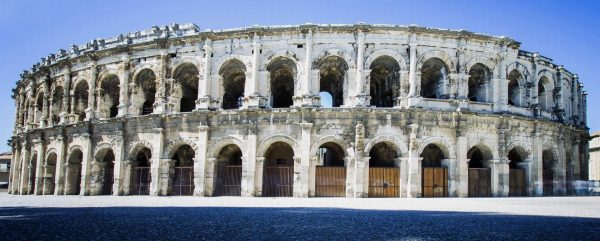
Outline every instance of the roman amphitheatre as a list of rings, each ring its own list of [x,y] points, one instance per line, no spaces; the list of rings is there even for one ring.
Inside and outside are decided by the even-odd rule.
[[[307,24],[288,26],[259,26],[222,30],[202,30],[194,24],[172,24],[108,38],[98,39],[48,55],[22,74],[13,92],[17,112],[11,145],[13,154],[9,193],[25,195],[163,195],[226,196],[358,197],[486,197],[568,195],[574,192],[572,181],[587,179],[588,131],[586,120],[586,93],[577,76],[539,53],[522,50],[516,40],[471,32],[412,26],[360,24],[344,25]]]

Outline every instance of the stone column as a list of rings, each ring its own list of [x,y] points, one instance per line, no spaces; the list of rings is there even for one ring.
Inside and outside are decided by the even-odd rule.
[[[416,66],[417,56],[417,41],[416,36],[417,35],[413,34],[410,36],[409,45],[409,92],[408,97],[415,97],[419,96],[417,85],[418,85],[417,80]]]
[[[204,43],[204,59],[203,78],[201,78],[199,82],[198,95],[198,99],[196,103],[196,109],[201,110],[206,110],[210,108],[210,104],[211,98],[210,91],[211,85],[210,87],[211,77],[211,64],[213,51],[212,46],[212,39],[207,38]]]
[[[507,111],[508,105],[508,81],[507,81],[505,61],[506,55],[506,48],[501,46],[501,52],[497,55],[498,61],[498,76],[492,79],[493,87],[493,100],[494,104],[493,107],[495,112]]]
[[[400,163],[399,164],[400,172],[400,197],[407,197],[408,195],[408,184],[409,178],[408,171],[409,167],[408,162],[408,157],[402,157],[398,158],[396,162]]]
[[[310,185],[315,183],[313,179],[311,183],[311,179],[310,172],[311,165],[311,161],[310,157],[311,155],[310,151],[311,145],[311,135],[313,123],[300,123],[301,129],[301,139],[299,143],[300,154],[294,154],[300,158],[300,181],[301,189],[300,193],[302,197],[314,196],[314,190],[311,191]]]
[[[9,180],[8,193],[13,195],[18,193],[18,170],[19,163],[21,151],[18,144],[14,143],[13,142],[12,150],[13,156],[12,154],[11,161],[11,167],[9,175]]]
[[[359,30],[357,34],[357,53],[356,76],[356,80],[354,105],[357,107],[365,107],[370,105],[370,95],[366,91],[366,83],[363,74],[364,63],[365,41],[364,43],[365,34]]]
[[[154,108],[153,112],[157,114],[162,114],[166,112],[166,82],[168,69],[168,65],[169,57],[165,50],[162,50],[160,56],[160,63],[157,82],[157,90],[155,96],[155,102],[152,107]]]
[[[130,72],[129,74],[130,69],[129,56],[125,55],[127,56],[122,57],[122,72],[120,80],[120,88],[119,99],[118,112],[117,117],[121,117],[128,116],[129,96],[128,97],[129,89],[129,80]]]
[[[509,169],[508,160],[498,159],[489,160],[490,172],[491,194],[495,197],[504,197],[508,196],[509,184]]]
[[[90,181],[92,168],[93,156],[93,139],[90,133],[86,133],[83,135],[86,143],[85,152],[83,153],[81,165],[81,178],[80,191],[79,195],[83,196],[85,195],[89,195]]]
[[[455,180],[457,182],[452,182],[449,180],[449,196],[451,192],[452,193],[456,193],[458,197],[468,197],[468,185],[469,161],[470,161],[467,157],[468,148],[467,143],[467,138],[462,135],[458,135],[456,139],[456,149],[455,149],[457,157],[456,168],[456,174],[449,171],[449,179],[452,175],[456,175]]]
[[[532,184],[532,179],[533,181],[532,174],[532,168],[533,162],[530,158],[521,162],[517,163],[518,167],[519,168],[524,170],[525,172],[526,196],[534,196],[534,191],[535,193],[534,187]]]
[[[62,125],[67,123],[67,119],[66,118],[69,113],[70,101],[69,103],[70,97],[69,99],[70,94],[71,82],[71,66],[66,66],[64,72],[65,81],[65,85],[63,88],[63,100],[56,100],[58,101],[62,101],[62,104],[63,108],[61,113],[59,113],[60,118],[59,125]]]
[[[24,141],[23,145],[23,158],[21,162],[21,171],[19,189],[19,194],[22,195],[27,195],[29,179],[28,180],[29,175],[30,157],[30,151],[28,148],[27,141]]]
[[[163,155],[164,141],[164,129],[161,127],[155,127],[154,130],[153,151],[152,149],[151,172],[150,195],[155,196],[161,195],[160,187],[162,186],[161,183],[166,180],[163,179],[160,174],[161,164],[160,159]]]
[[[298,107],[305,106],[310,107],[319,105],[319,98],[313,92],[313,88],[312,83],[313,79],[312,60],[312,54],[313,36],[312,30],[309,29],[305,35],[305,53],[303,67],[303,75],[299,77],[299,82],[297,86],[298,90],[293,98],[294,102],[294,106]]]
[[[208,144],[209,130],[209,126],[202,125],[198,127],[199,132],[198,139],[198,148],[195,154],[194,171],[194,196],[201,196],[210,195],[211,193],[206,192],[205,187],[206,187],[205,180],[205,172],[207,164],[207,151],[209,143]]]
[[[566,195],[566,160],[565,139],[563,134],[558,140],[558,159],[556,162],[556,166],[554,169],[554,185],[554,189],[553,191],[554,195]]]
[[[538,126],[536,125],[534,134],[533,155],[533,159],[532,178],[532,184],[533,192],[535,196],[543,196],[543,139],[541,131],[540,131]]]
[[[41,109],[42,109],[41,114],[41,116],[39,120],[39,127],[41,128],[45,128],[48,120],[49,120],[48,115],[49,117],[49,106],[48,108],[49,92],[51,91],[49,87],[47,87],[43,94],[43,103]],[[44,78],[44,85],[46,85],[47,86],[46,81],[47,78]]]
[[[242,196],[250,196],[254,193],[256,180],[260,177],[255,177],[256,165],[256,160],[257,136],[255,130],[250,130],[246,138],[247,152],[245,157],[242,161],[242,177],[241,184]],[[294,178],[296,181],[296,169],[294,169]],[[294,185],[294,194],[296,194],[296,185]]]
[[[421,163],[422,159],[417,151],[418,145],[417,135],[418,131],[418,124],[411,124],[410,127],[409,142],[408,161],[408,172],[407,193],[407,197],[421,197]]]
[[[96,90],[97,74],[97,64],[95,60],[93,60],[90,67],[90,75],[88,95],[88,107],[85,111],[86,115],[86,117],[83,121],[88,121],[94,118],[95,102],[96,104],[95,97]]]
[[[259,69],[260,49],[262,45],[260,38],[256,32],[253,37],[252,68],[248,71],[252,71],[250,75],[246,74],[246,83],[245,90],[244,104],[243,108],[250,109],[259,108],[260,104],[260,96],[258,92],[258,82],[260,81],[259,76]]]
[[[265,158],[263,157],[256,157],[255,171],[254,178],[254,183],[255,187],[254,189],[253,196],[262,196],[263,180],[262,182],[263,175]]]
[[[127,159],[123,161],[124,169],[123,182],[122,192],[123,190],[123,195],[128,195],[130,194],[131,186],[131,181],[133,170],[135,164],[136,163],[129,159]]]
[[[115,196],[120,195],[125,195],[125,190],[123,189],[125,176],[124,178],[126,163],[126,148],[123,136],[123,132],[119,131],[116,136],[114,146],[117,147],[113,150],[115,157],[113,170],[114,172],[113,178],[114,178],[112,194]]]
[[[33,192],[29,191],[33,194],[38,195],[42,194],[44,181],[44,148],[44,144],[42,140],[41,139],[37,139],[33,141],[33,145],[34,144],[38,154],[37,157],[35,168],[32,172],[31,174],[35,174],[35,188],[31,191]]]
[[[160,165],[159,169],[159,173],[161,180],[160,185],[158,189],[158,195],[165,196],[170,195],[172,191],[171,187],[172,187],[174,172],[175,160],[169,158],[165,156],[164,156],[159,159]]]
[[[65,138],[61,135],[57,137],[58,145],[61,148],[58,148],[57,152],[57,156],[55,172],[54,176],[55,176],[54,180],[55,182],[54,195],[60,195],[64,194],[64,180],[65,178],[64,167],[66,160],[65,155],[66,157],[65,149],[66,151],[66,145]]]

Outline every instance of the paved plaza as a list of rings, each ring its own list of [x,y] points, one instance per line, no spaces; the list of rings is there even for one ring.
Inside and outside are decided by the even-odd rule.
[[[600,240],[600,197],[565,197],[478,199],[455,198],[431,199],[371,199],[317,198],[306,199],[294,198],[193,197],[105,196],[86,197],[76,196],[13,196],[0,193],[0,234],[3,240],[179,240],[187,239],[202,240],[402,240]]]

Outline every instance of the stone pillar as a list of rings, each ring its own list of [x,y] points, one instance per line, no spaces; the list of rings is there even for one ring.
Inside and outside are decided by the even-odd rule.
[[[163,182],[168,180],[164,180],[160,174],[161,170],[161,163],[160,159],[163,155],[164,141],[164,129],[160,127],[156,127],[154,130],[153,146],[152,155],[151,166],[150,170],[151,172],[150,195],[157,196],[162,194],[160,188]]]
[[[418,131],[418,124],[411,124],[410,127],[409,142],[408,161],[408,172],[407,193],[407,197],[420,197],[422,192],[421,185],[421,163],[422,159],[417,151],[418,145],[417,135]]]
[[[62,102],[63,109],[61,113],[59,113],[60,118],[59,125],[63,125],[67,123],[67,119],[66,118],[69,113],[70,102],[69,100],[71,84],[71,66],[66,66],[64,72],[65,81],[65,85],[63,88],[63,100],[56,100],[58,101],[62,101],[63,103]]]
[[[554,189],[553,191],[554,195],[566,195],[566,159],[567,159],[565,147],[565,139],[563,134],[558,140],[558,160],[556,161],[556,165],[554,169]]]
[[[499,112],[506,111],[508,107],[508,81],[507,81],[505,61],[506,55],[506,48],[501,46],[501,53],[499,53],[497,57],[498,59],[498,76],[492,79],[493,87],[493,100],[494,104],[493,107],[495,112]]]
[[[131,187],[131,180],[133,172],[133,168],[135,167],[135,163],[131,160],[127,159],[123,161],[124,168],[123,183],[122,181],[123,187],[122,186],[123,195],[130,195]]]
[[[454,193],[459,197],[468,197],[468,186],[469,160],[467,157],[468,148],[467,143],[467,138],[462,135],[458,135],[456,141],[456,147],[455,151],[457,156],[456,171],[454,174],[448,170],[449,178],[453,175],[455,175],[454,180],[456,181],[454,182],[449,181],[449,194]]]
[[[207,152],[208,146],[209,126],[203,125],[198,127],[199,132],[198,139],[198,146],[197,150],[195,154],[194,171],[194,196],[202,196],[212,194],[205,191],[205,172],[207,164]]]
[[[305,106],[310,107],[315,106],[319,106],[319,97],[313,93],[313,88],[312,83],[313,79],[312,60],[312,47],[313,43],[312,39],[313,35],[312,30],[309,29],[305,35],[305,53],[303,65],[303,75],[299,77],[299,82],[297,86],[298,90],[293,98],[294,102],[294,106],[298,107]]]
[[[533,192],[535,196],[543,196],[543,139],[541,131],[540,131],[538,126],[536,124],[534,135],[533,153],[533,157],[532,180],[532,184]]]
[[[21,162],[21,171],[19,189],[19,194],[22,195],[27,195],[29,178],[28,180],[29,175],[30,157],[30,151],[28,148],[27,141],[24,141],[23,145],[23,158]]]
[[[300,196],[304,197],[315,196],[314,190],[311,191],[311,184],[314,185],[314,177],[311,177],[310,174],[315,172],[311,172],[311,155],[310,151],[311,145],[311,135],[313,123],[300,123],[301,129],[301,138],[299,144],[300,153],[295,154],[300,160],[300,171],[299,178],[301,182]]]
[[[262,192],[263,184],[262,180],[263,176],[265,158],[263,157],[256,157],[255,171],[254,178],[254,184],[255,188],[254,189],[253,196],[262,196]]]
[[[65,159],[66,153],[65,154],[66,146],[65,138],[61,135],[57,137],[57,139],[59,148],[57,150],[57,156],[55,172],[54,176],[55,186],[54,191],[54,195],[63,195],[64,193],[64,178],[65,180],[64,166],[66,162],[66,157]]]
[[[417,56],[417,41],[416,36],[417,35],[413,34],[410,36],[409,53],[409,92],[408,97],[415,97],[419,96],[417,85],[418,85],[417,80],[416,66]]]
[[[365,34],[359,30],[357,34],[357,48],[356,80],[354,105],[357,107],[365,107],[370,105],[370,96],[368,92],[367,94],[366,87],[366,83],[363,74],[364,63],[365,41],[364,43]]]
[[[10,175],[9,180],[8,193],[11,194],[17,194],[18,192],[18,181],[19,183],[18,176],[18,172],[20,163],[19,163],[21,155],[21,151],[18,144],[14,143],[13,142],[12,152],[13,154],[11,158],[11,167],[9,175]]]
[[[85,195],[89,195],[90,182],[91,176],[93,157],[93,142],[91,134],[85,132],[84,136],[86,145],[85,152],[83,153],[81,165],[81,178],[80,191],[79,195],[83,196]]]
[[[249,132],[246,138],[247,152],[245,157],[242,161],[242,178],[241,182],[242,196],[252,196],[253,193],[255,193],[255,186],[259,177],[255,177],[256,165],[256,160],[257,136],[255,130]],[[297,180],[297,170],[298,169],[294,168],[294,180]],[[296,196],[296,190],[297,185],[294,185],[294,196]]]
[[[129,96],[128,97],[129,89],[129,80],[130,72],[129,74],[130,69],[129,56],[124,56],[122,59],[123,63],[122,64],[122,72],[120,80],[120,88],[119,99],[118,112],[117,116],[120,117],[128,116]]]
[[[533,161],[530,159],[528,159],[518,163],[517,162],[518,168],[525,170],[525,174],[526,194],[528,196],[534,196],[535,190],[533,185],[532,184],[533,177],[532,176],[532,171]]]
[[[155,101],[153,105],[153,112],[157,114],[162,114],[166,112],[166,82],[168,69],[168,65],[169,57],[165,50],[162,50],[160,56],[160,62],[158,75],[157,82],[157,90],[155,96]]]
[[[509,164],[508,160],[504,159],[496,159],[494,160],[490,160],[489,163],[491,175],[490,174],[491,180],[491,192],[492,196],[497,197],[504,197],[508,196],[509,186]]]
[[[39,120],[39,127],[41,128],[45,128],[47,123],[47,120],[49,120],[48,115],[49,117],[49,109],[48,104],[50,88],[47,87],[46,90],[43,95],[43,103],[41,108],[42,110],[41,112],[41,116]],[[47,85],[46,78],[44,78],[44,85]]]
[[[160,166],[159,169],[160,180],[161,179],[158,190],[158,195],[165,196],[170,195],[172,191],[171,187],[172,187],[174,172],[175,160],[169,158],[169,157],[164,156],[159,159]]]
[[[409,178],[408,171],[409,167],[408,162],[408,157],[400,157],[402,158],[398,158],[396,162],[399,162],[400,174],[400,197],[407,197],[408,195],[408,185]]]
[[[201,110],[206,110],[210,108],[211,97],[210,93],[211,71],[211,64],[213,51],[212,46],[212,39],[207,38],[204,43],[204,55],[203,78],[201,78],[199,82],[198,95],[198,99],[196,103],[196,109]]]
[[[125,169],[126,165],[126,148],[123,136],[123,132],[118,132],[115,138],[115,142],[117,142],[112,144],[116,147],[113,151],[115,156],[113,171],[115,172],[113,176],[114,180],[112,188],[112,194],[115,196],[119,195],[123,195],[127,192],[123,189],[124,183],[124,173],[126,173]]]
[[[96,90],[97,74],[97,65],[95,60],[93,60],[90,67],[90,75],[88,95],[88,107],[85,111],[86,115],[85,121],[88,121],[94,118],[95,102],[96,104],[95,97]]]
[[[252,68],[248,71],[251,71],[250,75],[246,74],[246,83],[245,90],[244,104],[243,108],[248,109],[259,108],[260,104],[260,96],[258,92],[259,74],[259,69],[260,49],[262,45],[260,38],[256,32],[253,37],[252,65]]]
[[[37,140],[34,140],[34,144],[37,151],[38,152],[35,169],[34,171],[35,173],[35,189],[33,190],[33,194],[38,195],[43,195],[44,185],[44,179],[45,173],[44,169],[45,150],[43,145],[43,141],[41,139]]]

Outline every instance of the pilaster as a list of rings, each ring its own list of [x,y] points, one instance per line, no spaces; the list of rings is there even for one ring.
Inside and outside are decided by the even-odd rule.
[[[195,154],[194,171],[194,196],[203,196],[211,194],[211,193],[206,192],[205,187],[206,187],[205,180],[206,179],[205,172],[208,163],[207,156],[208,143],[209,133],[209,126],[202,125],[198,127],[199,131],[198,136],[198,148]]]

